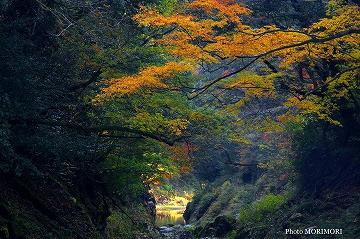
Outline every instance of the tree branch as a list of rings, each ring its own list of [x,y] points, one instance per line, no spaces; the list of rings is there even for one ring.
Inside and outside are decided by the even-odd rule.
[[[251,65],[257,61],[259,59],[263,57],[279,51],[288,49],[302,46],[313,43],[322,43],[343,37],[349,35],[354,34],[358,34],[360,33],[360,29],[348,29],[348,30],[326,37],[320,38],[312,37],[308,40],[297,43],[284,46],[273,49],[262,53],[257,55],[247,56],[237,56],[237,58],[245,58],[252,59],[251,61],[244,66],[236,70],[218,78],[214,80],[209,83],[202,86],[196,89],[195,92],[196,94],[192,96],[188,96],[189,99],[193,99],[197,97],[201,94],[203,93],[209,88],[220,81],[237,74],[246,69]]]
[[[140,137],[148,138],[156,140],[172,146],[177,142],[183,139],[186,136],[177,137],[179,138],[170,139],[164,135],[156,134],[149,132],[145,132],[140,130],[119,125],[107,125],[87,127],[83,126],[83,125],[65,122],[53,121],[38,119],[19,119],[17,120],[9,120],[8,122],[12,124],[20,124],[24,123],[28,124],[39,125],[51,126],[56,127],[56,126],[63,127],[77,131],[89,134],[93,133],[97,133],[101,137],[105,137],[104,131],[117,131],[129,133],[137,135]]]
[[[248,63],[239,69],[235,71],[234,71],[216,79],[209,83],[203,86],[196,89],[196,94],[193,96],[188,96],[188,99],[193,99],[197,97],[204,92],[210,87],[214,85],[215,84],[220,81],[236,74],[244,70],[254,63],[254,62],[260,58],[261,57],[256,57],[256,58],[252,60]]]
[[[360,66],[356,66],[340,72],[338,73],[332,78],[328,81],[327,81],[323,84],[317,87],[312,90],[305,93],[300,100],[303,100],[308,96],[315,93],[316,92],[322,89],[326,86],[330,84],[332,82],[336,80],[343,74],[347,72],[356,70],[360,68]]]

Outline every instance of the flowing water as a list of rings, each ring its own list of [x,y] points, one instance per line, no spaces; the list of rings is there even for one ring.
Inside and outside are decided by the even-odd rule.
[[[194,239],[193,235],[186,229],[192,225],[185,225],[185,221],[183,217],[183,214],[186,208],[187,207],[183,205],[164,204],[162,205],[157,205],[157,210],[156,223],[159,228],[160,233],[163,239]]]

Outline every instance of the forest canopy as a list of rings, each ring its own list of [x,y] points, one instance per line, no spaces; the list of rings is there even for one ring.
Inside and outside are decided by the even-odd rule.
[[[91,1],[6,0],[0,2],[0,179],[0,238],[62,238],[115,238],[119,234],[124,238],[136,238],[154,224],[156,194],[174,193],[173,185],[204,191],[196,195],[188,212],[190,220],[196,218],[202,223],[201,211],[213,221],[226,204],[215,201],[237,192],[241,201],[254,190],[263,197],[247,201],[247,205],[235,214],[242,214],[250,223],[258,223],[272,210],[279,210],[295,195],[293,200],[303,200],[300,196],[325,194],[331,198],[339,188],[348,188],[352,198],[356,194],[360,180],[359,168],[360,52],[360,7],[356,1],[346,0],[313,1],[219,0],[141,0]],[[214,204],[217,214],[203,208]]]

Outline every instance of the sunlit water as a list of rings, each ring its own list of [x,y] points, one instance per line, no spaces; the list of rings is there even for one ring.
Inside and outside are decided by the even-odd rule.
[[[158,226],[162,226],[171,224],[176,225],[184,225],[185,221],[183,217],[183,214],[186,208],[186,206],[161,206],[161,205],[157,207],[156,224]]]

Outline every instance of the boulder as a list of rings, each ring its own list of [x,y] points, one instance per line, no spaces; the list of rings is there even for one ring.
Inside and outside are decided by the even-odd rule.
[[[211,236],[220,237],[224,236],[235,228],[236,220],[233,218],[229,216],[227,216],[221,215],[223,216],[218,216],[213,222],[206,225],[202,231],[201,235],[204,236]]]

